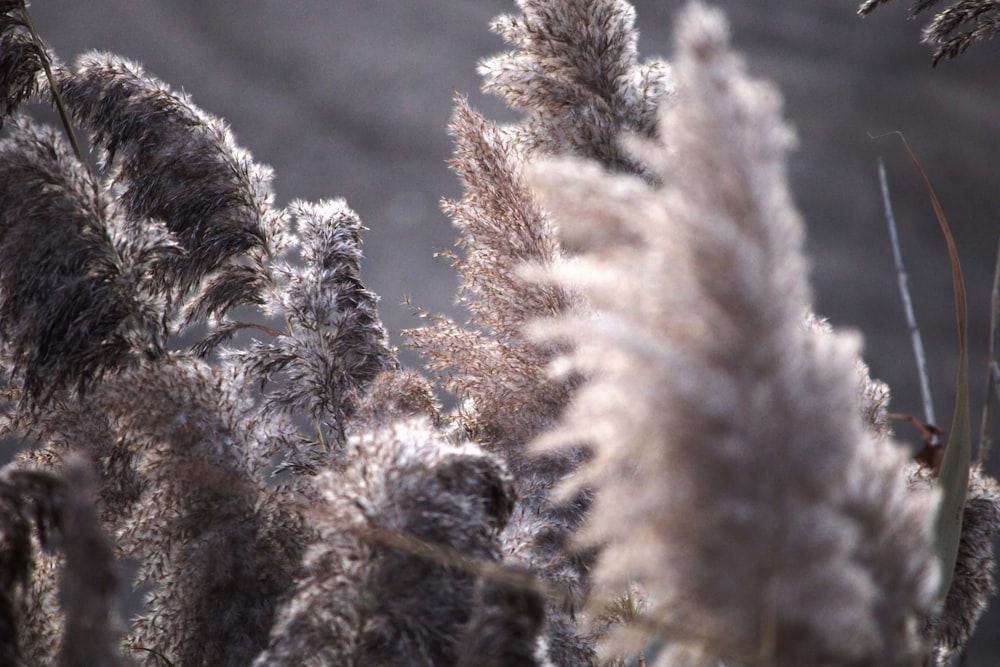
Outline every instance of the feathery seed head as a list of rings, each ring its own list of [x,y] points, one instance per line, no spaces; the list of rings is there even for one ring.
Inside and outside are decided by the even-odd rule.
[[[247,282],[247,268],[233,268],[232,261],[249,257],[248,265],[259,275],[265,272],[261,262],[273,252],[272,239],[279,231],[282,216],[271,209],[271,168],[256,164],[248,153],[236,145],[226,124],[194,106],[186,96],[175,93],[165,84],[146,73],[139,65],[111,55],[90,53],[77,60],[76,71],[58,70],[58,82],[67,105],[103,150],[104,168],[112,168],[118,207],[128,220],[161,220],[185,250],[184,261],[175,265],[175,289],[183,296],[209,275],[215,274],[206,291],[187,306],[189,322],[205,315],[220,314],[240,303],[260,303],[260,286],[268,281],[263,274]]]
[[[279,387],[266,394],[266,408],[288,414],[305,413],[329,429],[335,449],[342,447],[347,421],[354,413],[366,387],[379,373],[397,367],[395,350],[391,347],[377,310],[378,297],[363,285],[360,272],[362,224],[341,199],[317,203],[295,202],[289,206],[291,217],[297,222],[303,265],[281,267],[282,279],[276,281],[272,295],[274,310],[285,315],[288,330],[271,341],[259,343],[246,352],[235,352],[232,357],[249,377],[258,379],[263,385],[273,380]]]
[[[155,665],[158,658],[139,649],[153,649],[181,664],[245,665],[264,648],[279,599],[288,590],[308,532],[294,505],[302,500],[293,486],[269,486],[265,481],[275,454],[275,421],[263,419],[227,373],[182,355],[172,355],[109,378],[93,397],[118,430],[129,435],[137,456],[136,468],[143,479],[143,492],[118,534],[121,546],[128,555],[142,559],[138,585],[154,585],[145,613],[135,621],[128,643],[140,664]]]
[[[133,351],[143,350],[152,355],[159,354],[162,342],[162,315],[134,289],[133,276],[108,233],[110,210],[97,184],[52,130],[37,129],[25,121],[17,123],[13,134],[0,142],[0,331],[13,354],[15,368],[22,376],[27,398],[46,399],[64,386],[74,386],[81,391],[107,371],[124,365]]]
[[[648,137],[654,135],[658,108],[671,89],[667,65],[659,61],[638,63],[634,9],[624,0],[572,0],[556,3],[543,0],[521,0],[517,3],[523,14],[500,16],[491,26],[514,50],[486,60],[480,64],[484,90],[498,95],[511,106],[525,111],[529,117],[512,131],[527,148],[551,154],[571,153],[598,160],[610,168],[642,173],[642,168],[620,148],[619,139],[623,133],[636,133]]]
[[[258,658],[256,665],[297,665],[308,659],[322,666],[354,663],[426,665],[454,664],[463,629],[472,614],[476,569],[499,558],[499,535],[510,515],[512,499],[511,481],[497,461],[472,445],[449,445],[437,435],[426,418],[418,417],[387,424],[353,436],[348,443],[345,468],[341,473],[325,472],[316,479],[322,504],[313,514],[322,538],[310,548],[295,592],[280,614],[269,649]]]
[[[588,540],[603,545],[594,574],[598,602],[638,584],[651,600],[647,620],[677,650],[703,653],[707,661],[763,659],[794,665],[910,664],[920,653],[915,623],[931,606],[938,568],[930,546],[935,496],[906,486],[904,453],[887,439],[875,439],[859,405],[858,337],[815,331],[804,321],[811,305],[800,222],[786,187],[785,156],[794,140],[780,117],[780,102],[772,87],[749,80],[729,48],[727,29],[719,14],[695,3],[679,18],[674,66],[679,96],[661,119],[659,139],[636,145],[635,158],[651,170],[660,186],[568,159],[543,163],[530,173],[537,195],[582,253],[580,260],[555,267],[553,279],[581,290],[596,312],[570,316],[540,328],[543,335],[573,342],[572,367],[591,378],[579,391],[561,429],[545,439],[550,443],[587,441],[595,451],[576,482],[596,487]]]
[[[28,33],[22,12],[23,7],[21,2],[5,2],[0,5],[0,129],[22,103],[36,95],[38,88],[38,80],[46,55]]]
[[[922,631],[929,645],[936,650],[939,664],[945,664],[966,645],[987,607],[989,600],[996,594],[995,572],[996,566],[995,543],[1000,531],[1000,487],[994,479],[987,477],[982,469],[976,467],[971,470],[969,486],[963,518],[962,533],[953,581],[942,608],[930,614]],[[928,469],[921,469],[912,476],[914,486],[929,486],[935,482]]]

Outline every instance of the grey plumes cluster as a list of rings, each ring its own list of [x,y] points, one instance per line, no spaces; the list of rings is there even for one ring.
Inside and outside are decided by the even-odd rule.
[[[529,114],[515,130],[521,143],[546,153],[570,152],[596,159],[614,169],[641,170],[641,166],[622,150],[619,142],[622,132],[651,136],[656,130],[657,108],[670,89],[667,64],[657,60],[639,63],[634,8],[623,0],[549,2],[545,0],[517,0],[522,14],[499,16],[491,26],[514,49],[480,63],[485,90],[499,95],[510,105]]]
[[[76,455],[92,461],[99,476],[93,498],[79,490],[80,513],[88,508],[106,534],[115,536],[116,554],[142,562],[136,586],[150,588],[143,613],[133,620],[124,642],[129,659],[139,664],[248,664],[266,645],[278,604],[291,590],[303,551],[316,534],[300,510],[311,495],[305,475],[335,464],[331,455],[279,482],[271,479],[276,460],[296,457],[302,438],[289,413],[324,414],[324,428],[341,434],[367,383],[395,361],[375,309],[376,297],[365,289],[359,277],[359,222],[344,205],[298,203],[286,210],[272,208],[271,173],[237,145],[226,127],[132,63],[113,56],[90,54],[71,68],[55,67],[55,85],[69,113],[103,154],[96,176],[70,152],[58,133],[17,117],[1,141],[0,308],[4,316],[2,352],[9,410],[1,423],[4,435],[34,439],[39,446],[21,455],[14,469],[38,469],[73,478]],[[98,589],[99,562],[80,562],[67,540],[62,561],[38,553],[21,601],[10,622],[24,664],[50,664],[64,636],[72,664],[105,664],[118,654],[116,634],[90,631],[78,610],[117,592]],[[231,352],[209,365],[190,352],[165,352],[168,341],[203,321],[214,327],[198,355],[244,327],[266,334],[254,349],[276,349],[286,355],[263,372]],[[280,370],[288,375],[282,396],[253,389]],[[297,240],[300,231],[304,268],[282,264],[280,258]],[[235,307],[259,305],[250,323],[228,319]],[[56,597],[58,571],[66,572],[63,600]],[[267,318],[280,320],[295,329],[280,333]],[[41,86],[38,95],[55,99],[56,88]]]
[[[575,482],[595,487],[595,501],[585,538],[603,546],[595,571],[595,600],[616,598],[634,584],[647,594],[649,607],[641,622],[672,643],[655,664],[667,665],[765,662],[784,665],[910,665],[922,655],[917,623],[931,610],[938,575],[931,536],[936,497],[907,485],[904,453],[890,441],[873,436],[872,418],[862,419],[857,336],[817,330],[806,322],[811,303],[802,249],[802,226],[785,186],[784,162],[793,138],[779,117],[780,101],[772,88],[749,79],[729,49],[725,25],[718,14],[696,5],[684,12],[677,28],[676,83],[682,101],[664,111],[658,141],[633,144],[634,152],[657,175],[655,187],[635,177],[611,174],[592,163],[564,159],[540,164],[532,173],[537,194],[582,255],[556,268],[549,280],[580,286],[595,313],[574,314],[540,328],[542,335],[574,341],[570,364],[591,379],[578,393],[559,430],[545,436],[549,446],[586,439],[595,451]]]
[[[414,416],[355,435],[348,443],[346,468],[340,474],[324,473],[318,481],[319,502],[314,510],[321,537],[305,556],[303,574],[277,622],[270,646],[255,665],[448,665],[456,663],[456,649],[473,611],[477,564],[495,562],[500,556],[500,535],[510,515],[513,498],[509,479],[501,464],[476,446],[448,444],[437,434],[426,416]]]
[[[45,54],[29,33],[22,9],[23,3],[17,0],[7,0],[0,3],[0,128],[22,103],[36,92],[38,85],[37,78],[42,68],[42,64]]]
[[[338,446],[344,441],[343,427],[353,415],[365,386],[382,371],[395,366],[395,352],[391,348],[377,312],[378,297],[363,286],[360,276],[361,244],[360,235],[363,228],[357,215],[341,200],[317,203],[295,202],[289,206],[290,215],[297,223],[301,260],[301,266],[279,265],[275,268],[277,289],[270,290],[268,304],[272,311],[284,313],[286,331],[270,340],[258,343],[245,352],[234,352],[232,357],[249,377],[259,380],[263,385],[273,380],[281,380],[266,398],[266,407],[290,414],[307,414],[318,424],[323,424]],[[226,335],[240,325],[236,323],[221,326],[218,331]]]
[[[957,0],[948,7],[937,12],[922,31],[922,41],[933,48],[933,62],[936,66],[940,61],[954,58],[962,54],[975,42],[991,39],[1000,33],[1000,6],[994,0]],[[941,0],[918,0],[912,3],[910,11],[912,17],[934,9]],[[882,5],[886,4],[889,0],[867,0],[859,7],[859,15],[866,16]]]
[[[680,15],[674,64],[639,61],[634,11],[624,0],[518,0],[519,14],[499,17],[492,26],[512,49],[481,64],[486,88],[525,114],[516,125],[497,126],[458,98],[451,126],[463,197],[443,204],[460,235],[453,261],[468,322],[430,315],[407,336],[427,356],[430,377],[402,368],[361,274],[361,220],[342,200],[274,204],[270,171],[238,146],[225,124],[131,62],[94,52],[65,67],[40,46],[22,2],[0,3],[0,436],[30,443],[0,475],[0,666],[179,666],[618,667],[644,660],[662,667],[940,665],[965,645],[995,588],[993,540],[1000,529],[1000,491],[978,468],[973,473],[954,583],[943,606],[936,605],[939,574],[931,539],[937,505],[931,471],[919,468],[893,439],[887,416],[888,389],[868,375],[857,335],[837,331],[812,314],[801,222],[790,200],[784,164],[792,143],[775,90],[747,77],[718,14],[696,4]],[[18,113],[26,101],[51,101],[81,127],[101,158],[93,172],[61,136]],[[145,594],[142,610],[126,624],[115,616],[121,588]],[[122,582],[116,559],[139,561],[137,581]],[[452,393],[456,407],[443,409],[437,392]]]
[[[189,322],[207,315],[220,315],[243,303],[256,303],[266,279],[265,261],[272,250],[279,214],[271,209],[270,170],[254,162],[234,141],[225,123],[201,111],[182,95],[176,94],[165,84],[146,74],[140,66],[115,56],[95,53],[80,57],[74,70],[61,70],[57,81],[62,95],[77,120],[89,131],[94,142],[103,149],[103,163],[110,173],[120,213],[129,220],[153,219],[163,222],[185,252],[162,279],[182,295],[207,277],[200,297],[187,306]]]
[[[138,263],[127,263],[127,248],[120,248],[111,234],[112,217],[98,184],[54,131],[20,120],[0,143],[0,290],[0,327],[16,375],[22,377],[26,398],[45,399],[69,384],[81,392],[106,371],[123,366],[134,351],[156,356],[162,347],[161,320],[155,302],[142,293],[140,283],[160,254],[161,247],[148,247]]]

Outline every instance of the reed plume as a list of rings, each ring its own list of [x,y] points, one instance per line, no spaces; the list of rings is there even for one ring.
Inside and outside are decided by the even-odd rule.
[[[997,482],[973,469],[954,581],[942,605],[932,534],[937,504],[932,471],[911,460],[890,432],[887,387],[869,376],[858,333],[839,331],[814,314],[801,222],[788,189],[785,162],[794,142],[775,89],[748,77],[719,14],[695,2],[679,16],[674,61],[640,60],[634,10],[625,0],[517,0],[518,11],[492,23],[510,49],[480,64],[485,87],[523,114],[517,123],[498,126],[458,97],[450,126],[463,195],[442,205],[460,235],[452,259],[466,322],[429,314],[407,337],[427,358],[428,377],[402,366],[362,276],[362,220],[342,199],[275,205],[271,171],[240,147],[226,124],[133,62],[92,52],[66,67],[41,44],[23,2],[0,3],[0,436],[28,444],[0,474],[0,666],[394,665],[400,667],[623,667],[637,662],[662,667],[911,667],[942,666],[965,646],[994,591],[994,540],[1000,528]],[[985,3],[957,2],[937,28],[950,38],[971,20],[990,26]],[[39,125],[21,112],[39,100],[66,112],[62,133]],[[127,625],[117,617],[118,588],[124,583],[144,604]],[[99,161],[92,170],[71,135],[78,125]],[[120,559],[139,562],[137,581],[123,582]]]
[[[106,372],[125,366],[138,351],[153,357],[161,352],[166,328],[155,297],[141,289],[147,272],[165,249],[152,243],[139,262],[127,262],[127,248],[119,247],[112,235],[113,215],[100,187],[55,131],[20,120],[0,143],[0,258],[4,259],[0,276],[0,326],[15,377],[21,378],[24,398],[43,402],[59,390],[71,386],[81,393]]]
[[[911,664],[921,656],[916,624],[932,607],[938,569],[930,546],[935,496],[907,486],[905,455],[891,441],[876,438],[862,417],[858,376],[859,340],[855,334],[815,332],[807,321],[811,308],[801,224],[785,184],[785,156],[794,138],[779,117],[780,101],[772,87],[750,80],[729,48],[726,26],[719,14],[694,3],[679,18],[674,68],[680,100],[662,115],[658,140],[632,143],[634,156],[652,170],[660,187],[571,158],[543,163],[532,171],[536,192],[559,223],[565,242],[582,249],[581,256],[552,272],[555,283],[579,285],[595,313],[576,313],[541,328],[545,339],[572,341],[571,367],[592,379],[580,390],[560,429],[542,439],[550,444],[586,440],[595,451],[578,481],[597,489],[586,539],[604,546],[594,573],[599,599],[614,598],[634,584],[647,593],[650,605],[643,622],[669,642],[657,665],[769,662],[800,665]]]
[[[922,41],[933,48],[933,63],[935,67],[940,61],[952,59],[960,55],[976,42],[991,39],[1000,33],[1000,6],[992,0],[957,0],[948,7],[937,12],[922,30]],[[916,0],[909,9],[912,18],[935,8],[941,0]],[[886,4],[889,0],[867,0],[860,5],[858,12],[861,16],[866,16],[882,5]]]

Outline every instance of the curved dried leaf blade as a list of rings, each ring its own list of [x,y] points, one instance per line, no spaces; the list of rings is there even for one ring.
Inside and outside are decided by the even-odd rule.
[[[967,313],[966,291],[957,249],[946,217],[928,177],[904,137],[900,134],[903,146],[925,184],[936,216],[945,238],[951,262],[960,353],[956,384],[955,404],[952,425],[938,480],[942,493],[942,498],[936,526],[936,541],[938,554],[942,568],[942,582],[939,594],[941,601],[946,597],[952,581],[961,538],[963,517],[968,489],[971,458],[971,425],[969,401]]]

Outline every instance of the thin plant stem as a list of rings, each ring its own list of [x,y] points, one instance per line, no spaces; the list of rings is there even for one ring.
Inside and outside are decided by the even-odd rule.
[[[878,166],[881,190],[886,220],[892,245],[897,278],[918,371],[925,420],[926,424],[937,424],[930,390],[925,353],[921,335],[915,316],[908,284],[908,276],[903,261],[895,219],[892,207],[884,161],[879,157]]]
[[[989,351],[985,400],[983,409],[981,433],[978,452],[978,464],[983,467],[987,461],[992,445],[992,433],[993,411],[999,399],[998,394],[998,385],[1000,385],[1000,367],[997,360],[997,351],[1000,346],[1000,327],[997,322],[1000,317],[1000,243],[998,249],[995,265],[991,297],[990,320]]]
[[[20,8],[24,23],[41,55],[41,61],[52,95],[53,102],[58,112],[68,139],[76,156],[83,166],[89,171],[89,166],[72,125],[68,111],[59,91],[59,89],[51,68],[51,58],[34,25],[27,7],[25,0],[19,0]]]

